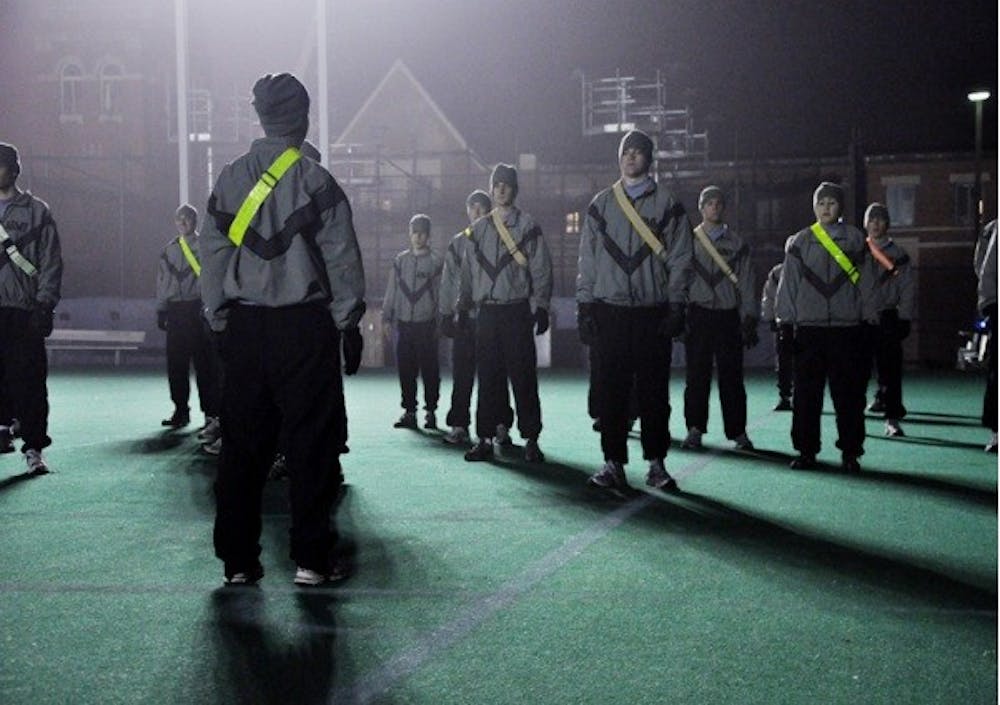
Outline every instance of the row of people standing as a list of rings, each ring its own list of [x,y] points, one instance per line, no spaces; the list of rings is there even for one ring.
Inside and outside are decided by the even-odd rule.
[[[591,347],[591,405],[606,462],[590,481],[601,487],[624,486],[628,428],[639,417],[644,460],[648,461],[647,484],[663,488],[674,484],[664,465],[669,442],[669,382],[673,340],[683,336],[687,361],[684,400],[686,434],[681,447],[699,449],[706,431],[713,367],[717,375],[724,433],[741,451],[754,449],[748,434],[742,350],[756,345],[760,308],[749,245],[725,223],[725,193],[710,185],[699,196],[700,224],[693,228],[679,199],[650,177],[653,143],[646,134],[633,130],[619,143],[620,180],[592,199],[582,229],[577,283],[578,325],[582,342]],[[866,389],[873,361],[880,381],[873,408],[885,414],[887,435],[902,435],[902,341],[909,333],[913,311],[913,279],[907,254],[888,237],[888,210],[874,203],[864,215],[868,237],[842,221],[844,193],[838,185],[823,182],[813,196],[816,223],[788,239],[784,262],[770,271],[763,298],[763,315],[775,332],[779,366],[779,410],[792,409],[793,468],[812,468],[820,451],[819,424],[827,382],[834,400],[843,468],[856,471],[863,448]],[[452,336],[475,320],[480,385],[476,444],[467,459],[491,458],[494,429],[512,417],[506,398],[506,377],[510,375],[527,457],[538,460],[537,435],[541,429],[531,325],[539,335],[546,327],[552,268],[539,229],[503,192],[516,196],[516,170],[502,163],[492,172],[491,187],[508,207],[492,209],[486,194],[469,200],[470,227],[454,238],[442,263],[427,247],[430,220],[420,214],[411,221],[412,247],[398,256],[389,279],[383,316],[399,324],[397,349],[405,413],[396,426],[416,427],[416,377],[424,369],[426,426],[434,427],[439,378],[433,310],[437,291],[441,330]],[[520,225],[517,239],[496,222]],[[452,426],[452,436],[464,439],[463,429]],[[444,270],[442,286],[431,283]]]

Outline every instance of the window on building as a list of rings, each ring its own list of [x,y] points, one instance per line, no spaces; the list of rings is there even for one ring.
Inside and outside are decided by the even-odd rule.
[[[887,183],[886,188],[886,203],[893,226],[913,226],[915,222],[915,205],[917,185],[912,183]]]
[[[62,120],[78,120],[82,119],[81,107],[80,103],[83,74],[82,70],[78,64],[71,62],[67,62],[61,68],[59,77],[60,83],[60,114]]]
[[[968,226],[972,225],[974,219],[976,206],[974,200],[974,183],[968,182],[955,182],[952,184],[953,202],[953,218],[956,225]]]
[[[120,119],[122,114],[121,95],[123,72],[120,65],[113,63],[109,63],[102,66],[100,70],[100,116],[105,119],[110,118]]]
[[[581,214],[577,211],[565,214],[565,235],[575,235],[579,234],[580,230]]]

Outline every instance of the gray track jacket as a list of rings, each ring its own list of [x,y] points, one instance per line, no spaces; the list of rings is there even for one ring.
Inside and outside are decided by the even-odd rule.
[[[897,274],[891,275],[880,265],[876,261],[877,283],[877,294],[880,304],[880,310],[896,309],[901,320],[912,320],[915,313],[915,297],[914,274],[910,258],[903,248],[890,239],[886,242],[877,243],[882,250],[894,263]]]
[[[737,276],[739,284],[735,285],[722,271],[697,238],[693,237],[693,253],[689,292],[689,303],[708,309],[719,310],[739,309],[740,319],[748,317],[755,319],[759,318],[754,268],[750,256],[749,245],[726,225],[724,234],[712,243]]]
[[[786,248],[784,264],[776,295],[775,314],[780,323],[802,326],[836,327],[853,326],[864,322],[877,323],[879,310],[875,282],[878,272],[865,242],[865,236],[855,227],[843,223],[825,227],[827,233],[859,270],[861,275],[856,284],[852,284],[843,270],[816,238],[809,228],[805,228],[794,235]]]
[[[527,266],[520,266],[508,251],[493,224],[491,216],[485,216],[477,220],[471,227],[470,241],[463,254],[461,277],[462,296],[477,307],[483,304],[506,304],[529,301],[533,310],[540,308],[548,310],[552,291],[552,261],[540,228],[528,214],[514,207],[505,222],[516,244],[527,260]]]
[[[780,263],[771,268],[768,274],[762,291],[760,316],[763,321],[769,323],[775,321],[775,301],[777,289],[783,265]]]
[[[28,260],[38,271],[31,277],[9,259],[6,249],[11,243],[6,243],[0,249],[0,306],[31,310],[40,304],[51,309],[58,304],[61,294],[62,263],[60,242],[56,224],[46,203],[27,192],[19,192],[0,215],[0,221],[13,244],[24,258]]]
[[[225,328],[226,306],[239,302],[275,308],[313,302],[327,306],[338,328],[344,330],[357,325],[366,308],[363,264],[354,229],[349,201],[329,171],[310,159],[300,159],[283,176],[253,218],[239,249],[227,238],[228,229],[244,200],[263,173],[289,145],[284,138],[263,138],[254,141],[249,151],[222,170],[208,203],[208,216],[202,236],[202,297],[213,331]]]
[[[462,260],[466,249],[470,247],[471,225],[451,239],[443,260],[443,264],[438,302],[440,315],[449,317],[454,315],[457,310],[465,307],[459,301],[461,290],[461,270]]]
[[[201,299],[200,280],[185,257],[179,243],[179,237],[175,237],[164,247],[158,262],[156,289],[157,311],[166,311],[169,302],[184,302]],[[200,237],[186,239],[196,258],[200,263]]]
[[[418,255],[408,249],[397,255],[392,266],[383,303],[382,318],[390,322],[423,322],[437,319],[439,284],[441,273],[441,258],[431,251]]]
[[[601,302],[624,307],[656,306],[668,303],[687,303],[692,257],[692,229],[682,204],[664,186],[653,183],[649,189],[632,202],[638,213],[664,245],[665,259],[658,259],[634,229],[609,188],[598,193],[590,203],[581,233],[576,296],[578,303]]]

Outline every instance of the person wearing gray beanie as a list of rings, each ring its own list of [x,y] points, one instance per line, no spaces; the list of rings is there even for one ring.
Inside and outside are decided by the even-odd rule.
[[[309,124],[308,117],[310,102],[308,93],[300,81],[294,76],[288,73],[268,74],[258,79],[253,88],[253,103],[266,137],[287,137],[294,147],[300,145],[305,138]]]
[[[431,221],[427,214],[419,213],[412,216],[409,222],[409,248],[395,256],[387,281],[381,316],[386,326],[394,326],[396,330],[396,360],[401,393],[402,416],[393,424],[395,428],[417,429],[417,383],[419,377],[423,384],[425,417],[423,427],[431,431],[437,428],[436,410],[439,397],[440,381],[437,326],[439,285],[442,267],[441,258],[429,248]]]
[[[822,182],[814,193],[813,206],[816,222],[789,238],[775,300],[775,315],[785,342],[794,345],[794,365],[792,443],[799,455],[789,463],[794,469],[809,469],[815,467],[821,446],[821,420],[827,381],[835,412],[842,469],[848,472],[859,472],[865,436],[865,392],[871,365],[872,350],[871,329],[878,322],[879,298],[876,286],[879,273],[861,232],[841,220],[845,193],[842,188],[830,182]]]
[[[221,170],[209,197],[201,237],[203,314],[219,340],[225,367],[221,409],[222,448],[215,485],[216,512],[213,539],[216,556],[223,562],[225,585],[255,585],[264,575],[261,556],[261,494],[280,439],[290,483],[291,528],[289,534],[295,585],[319,585],[345,577],[345,570],[333,556],[337,535],[331,517],[342,482],[341,457],[348,437],[342,373],[353,376],[361,366],[364,344],[359,325],[366,308],[364,270],[348,198],[328,169],[294,149],[302,145],[308,125],[309,95],[296,77],[284,73],[263,75],[253,86],[253,104],[266,134]]]
[[[685,337],[686,381],[684,396],[684,415],[688,434],[680,447],[687,449],[702,449],[702,437],[708,430],[710,396],[714,369],[717,379],[724,434],[740,450],[754,450],[747,433],[747,399],[744,381],[743,349],[755,346],[759,341],[757,328],[759,319],[755,275],[749,243],[725,222],[725,197],[721,188],[713,185],[703,189],[699,197],[699,209],[703,221],[694,229],[693,268],[686,314],[687,332]]]
[[[628,460],[628,426],[635,413],[630,413],[630,395],[636,390],[643,459],[648,463],[645,484],[659,490],[674,490],[678,486],[665,467],[670,441],[670,375],[673,341],[684,329],[692,255],[692,227],[681,201],[669,188],[650,177],[653,152],[652,140],[640,131],[631,131],[620,142],[618,154],[619,181],[596,194],[589,204],[580,235],[576,297],[579,340],[591,348],[591,359],[599,363],[590,380],[604,465],[587,480],[595,487],[619,491],[629,488],[625,470]]]
[[[654,144],[651,138],[643,131],[636,129],[625,134],[619,144],[618,153],[619,162],[627,149],[635,149],[642,153],[646,160],[647,168],[652,165]]]
[[[13,448],[13,416],[19,421],[22,450],[29,474],[48,473],[48,466],[41,451],[52,443],[48,430],[47,362],[44,339],[52,333],[55,308],[61,298],[62,260],[58,230],[48,205],[32,194],[18,189],[17,182],[22,167],[18,151],[12,144],[0,143],[0,247],[5,253],[6,260],[0,270],[0,391],[3,397],[0,401],[0,447]]]
[[[504,425],[506,390],[509,379],[518,413],[518,430],[525,440],[524,459],[528,462],[544,462],[544,457],[538,443],[542,420],[538,386],[536,353],[533,335],[543,335],[549,327],[548,311],[552,292],[552,260],[540,228],[531,216],[513,205],[518,192],[517,171],[512,165],[500,163],[493,169],[490,179],[493,208],[488,217],[482,217],[471,226],[468,246],[462,260],[461,279],[472,304],[476,307],[476,357],[478,369],[478,393],[476,419],[478,442],[464,457],[468,462],[487,461],[493,458],[499,427]]]
[[[172,414],[160,423],[170,429],[181,429],[190,422],[190,370],[194,368],[200,406],[205,418],[205,423],[198,435],[198,440],[209,447],[219,439],[219,396],[220,388],[218,364],[201,313],[201,239],[198,229],[198,212],[186,202],[176,209],[173,220],[177,235],[164,246],[157,263],[156,284],[156,308],[158,329],[165,331],[168,387],[174,408]]]
[[[460,299],[460,277],[462,261],[470,247],[471,226],[492,211],[492,201],[485,191],[477,188],[466,197],[466,213],[470,226],[452,237],[444,258],[439,299],[440,327],[442,334],[451,339],[452,383],[451,404],[445,421],[450,428],[443,438],[444,442],[453,445],[466,445],[470,442],[471,399],[476,377],[475,310],[468,302]],[[509,392],[506,387],[502,419],[493,442],[502,446],[511,446],[509,430],[513,422],[514,414],[510,404]]]
[[[896,437],[905,435],[899,421],[907,414],[903,402],[902,384],[903,374],[903,341],[909,336],[915,308],[915,282],[910,257],[889,235],[889,212],[885,205],[876,202],[869,205],[865,211],[864,220],[868,247],[879,269],[876,286],[879,303],[879,322],[874,332],[874,356],[877,390],[868,411],[883,415],[885,436]]]

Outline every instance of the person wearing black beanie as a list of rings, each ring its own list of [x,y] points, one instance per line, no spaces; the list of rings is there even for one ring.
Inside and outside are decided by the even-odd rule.
[[[543,427],[538,389],[536,351],[533,335],[543,335],[549,327],[548,311],[552,290],[552,261],[540,228],[530,215],[513,205],[518,189],[517,170],[510,164],[499,164],[493,169],[490,180],[493,209],[488,217],[479,218],[471,227],[470,241],[462,261],[461,281],[468,284],[468,297],[476,309],[476,356],[478,368],[478,392],[476,418],[478,442],[465,456],[466,461],[484,461],[492,459],[499,426],[504,425],[508,376],[514,394],[519,432],[525,440],[524,459],[528,462],[544,462],[544,456],[538,445],[538,437]]]
[[[442,265],[441,258],[430,249],[431,219],[421,212],[410,219],[408,235],[410,247],[396,255],[389,274],[381,315],[386,327],[393,325],[396,330],[396,359],[401,392],[402,415],[394,424],[395,428],[417,429],[417,382],[419,377],[423,384],[425,417],[423,426],[430,431],[437,428],[436,410],[439,397],[440,381],[437,321],[439,286]]]
[[[11,416],[18,419],[23,453],[29,474],[43,474],[49,470],[41,451],[52,443],[48,431],[47,361],[44,339],[52,333],[55,308],[61,298],[62,260],[58,230],[47,203],[16,186],[22,168],[18,151],[12,144],[0,142],[0,244],[6,255],[6,266],[0,267],[0,389],[4,417],[0,419],[0,446],[11,447],[13,436]]]
[[[344,571],[331,554],[338,539],[330,518],[342,481],[340,457],[345,450],[346,430],[342,375],[355,375],[361,364],[364,342],[358,325],[365,310],[364,270],[348,197],[328,170],[299,151],[308,127],[309,94],[295,77],[285,73],[264,75],[253,86],[253,104],[266,134],[220,172],[209,199],[201,236],[203,313],[217,337],[225,368],[221,409],[222,449],[216,482],[215,555],[223,562],[226,585],[251,585],[262,579],[260,497],[280,439],[289,476],[291,556],[296,566],[293,580],[296,585],[318,585],[344,577]]]

